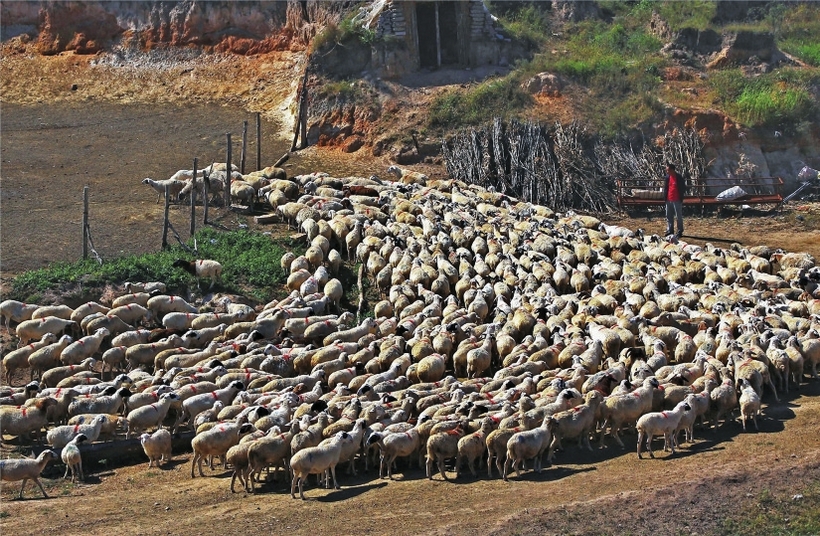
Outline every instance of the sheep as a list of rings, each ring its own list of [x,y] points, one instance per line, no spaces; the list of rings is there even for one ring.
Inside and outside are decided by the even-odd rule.
[[[520,478],[520,467],[528,459],[535,458],[534,470],[540,474],[542,467],[542,459],[544,451],[549,447],[553,431],[558,423],[552,415],[544,418],[540,427],[515,433],[510,438],[507,443],[507,456],[502,477],[507,482],[510,469],[515,469],[516,476]]]
[[[760,413],[761,407],[760,397],[748,380],[743,378],[739,400],[740,413],[743,429],[746,432],[746,423],[747,419],[751,419],[754,423],[756,430],[759,430],[757,422],[757,417]]]
[[[460,469],[462,461],[466,459],[469,469],[473,476],[477,476],[475,468],[475,462],[481,458],[486,451],[486,439],[488,435],[495,427],[494,421],[491,418],[487,417],[482,420],[480,429],[459,439],[458,444],[458,452],[455,464],[456,479],[460,474]]]
[[[190,274],[196,276],[197,284],[199,288],[201,278],[205,277],[210,278],[211,282],[209,289],[213,288],[214,284],[221,278],[223,268],[221,264],[215,260],[205,259],[198,259],[193,261],[189,261],[182,259],[176,259],[172,266],[181,268]]]
[[[18,390],[0,398],[0,405],[6,405],[19,406],[34,398],[37,394],[41,392],[41,388],[40,383],[36,381],[32,381],[27,384],[20,390]]]
[[[112,302],[112,308],[116,308],[128,304],[136,304],[145,307],[151,296],[148,292],[139,292],[137,293],[126,293],[115,298]]]
[[[40,306],[32,313],[31,318],[32,320],[53,316],[66,320],[70,320],[74,310],[66,305],[61,304],[59,305],[54,305]]]
[[[70,471],[71,475],[72,484],[78,476],[80,480],[84,479],[82,467],[82,459],[80,450],[78,445],[84,442],[88,439],[86,435],[81,433],[75,437],[67,444],[63,448],[60,455],[63,462],[66,466],[66,470],[63,478],[67,479]]]
[[[189,424],[193,425],[193,421],[199,413],[207,409],[211,408],[216,401],[220,401],[225,406],[229,406],[236,395],[245,389],[244,384],[240,381],[234,381],[225,388],[215,390],[207,393],[198,394],[184,400],[183,403],[183,410],[188,419]]]
[[[124,282],[124,288],[127,293],[140,293],[145,292],[152,296],[157,294],[166,292],[166,284],[158,281],[151,282]]]
[[[11,332],[11,320],[18,324],[31,318],[32,314],[37,310],[39,306],[35,304],[28,304],[15,300],[4,300],[0,305],[0,325],[5,325]]]
[[[561,439],[578,438],[578,445],[581,449],[582,443],[591,451],[593,450],[590,444],[590,434],[594,432],[597,412],[603,400],[603,395],[598,391],[592,390],[585,395],[585,403],[565,411],[553,415],[556,423],[547,457],[548,464],[552,462],[556,448],[562,448]]]
[[[422,186],[426,186],[428,179],[427,175],[415,171],[404,169],[394,165],[388,166],[387,172],[396,176],[398,180],[404,184],[416,184]]]
[[[106,417],[100,429],[100,435],[97,439],[104,437],[108,439],[114,439],[118,430],[125,428],[126,424],[125,418],[118,414],[102,414],[87,413],[76,415],[71,417],[66,424],[71,426],[93,422],[95,417],[100,416]]]
[[[66,347],[74,340],[68,335],[63,335],[57,342],[40,348],[29,355],[28,362],[30,369],[30,379],[34,380],[35,372],[40,379],[44,372],[59,365],[59,356],[65,347]]]
[[[126,435],[126,439],[130,439],[132,434],[147,428],[160,426],[172,405],[179,400],[179,395],[173,392],[163,394],[158,402],[154,403],[131,410],[126,416],[126,420],[128,424]]]
[[[93,335],[83,337],[73,342],[63,349],[60,355],[60,362],[66,365],[77,365],[91,357],[98,352],[105,338],[110,335],[110,331],[106,327],[101,327],[95,331]]]
[[[112,336],[114,336],[134,329],[134,327],[123,321],[120,317],[113,315],[94,314],[87,317],[82,322],[86,322],[82,331],[88,335],[98,332],[96,331],[103,328],[108,330]]]
[[[67,320],[53,316],[49,316],[43,318],[31,320],[26,320],[17,325],[16,334],[19,339],[18,348],[22,347],[30,341],[42,338],[46,333],[53,333],[58,335],[69,328],[78,328],[77,323],[71,320]]]
[[[651,441],[655,435],[664,435],[664,451],[670,448],[673,455],[675,452],[675,442],[673,436],[677,430],[679,422],[684,413],[691,410],[691,406],[684,401],[678,404],[672,411],[653,412],[647,413],[641,416],[637,421],[636,428],[638,432],[637,445],[637,450],[638,458],[642,459],[641,450],[641,445],[646,438],[646,446],[651,458],[655,458],[651,445]]]
[[[37,484],[43,494],[44,498],[48,498],[48,496],[39,480],[39,476],[50,461],[57,459],[57,454],[51,449],[43,451],[35,458],[4,459],[0,460],[0,480],[12,482],[22,480],[22,485],[18,498],[22,499],[24,487],[27,481],[30,480]]]
[[[323,474],[329,470],[332,476],[334,489],[340,489],[336,479],[335,469],[345,443],[353,443],[352,435],[342,431],[337,433],[330,442],[322,446],[307,447],[293,454],[290,461],[290,465],[292,473],[291,492],[291,497],[295,499],[295,491],[298,484],[300,499],[305,500],[303,489],[305,480],[309,474]]]
[[[68,415],[73,416],[88,413],[96,414],[99,413],[111,414],[120,412],[124,406],[127,399],[131,395],[131,391],[126,387],[120,387],[116,392],[111,395],[101,395],[91,398],[80,397],[76,399],[69,404],[68,409]]]
[[[251,423],[230,422],[217,424],[211,429],[198,434],[192,439],[191,443],[194,454],[192,458],[191,473],[191,478],[195,478],[195,468],[198,468],[200,477],[205,477],[202,468],[202,463],[206,456],[224,456],[232,446],[238,444],[242,436],[252,432],[255,429]]]
[[[456,427],[447,431],[436,433],[431,433],[427,440],[426,447],[427,458],[426,461],[426,475],[428,479],[432,480],[432,474],[433,464],[437,463],[439,471],[443,479],[448,480],[444,470],[444,463],[445,459],[458,457],[458,441],[463,437],[465,432],[463,424],[459,423]]]
[[[149,299],[146,306],[152,313],[155,319],[161,319],[165,314],[173,312],[198,313],[197,308],[190,304],[183,297],[172,295],[160,294]]]
[[[257,191],[249,182],[242,180],[232,180],[230,186],[230,194],[232,199],[235,198],[247,204],[251,213],[254,211],[254,206],[257,195]]]
[[[112,309],[105,315],[110,317],[114,316],[118,317],[124,322],[134,326],[143,321],[150,321],[152,317],[151,311],[142,305],[135,303],[129,303]]]
[[[367,446],[377,444],[380,451],[380,457],[379,478],[384,478],[386,469],[388,479],[393,480],[392,471],[393,466],[397,458],[410,456],[418,450],[420,441],[418,430],[414,428],[405,432],[395,433],[383,433],[377,432],[370,435],[367,440]]]
[[[172,455],[172,437],[170,431],[163,429],[159,429],[152,434],[144,433],[140,436],[140,443],[145,453],[149,460],[149,468],[154,467],[155,463],[158,468],[160,464],[170,462]]]
[[[57,341],[57,336],[52,333],[47,333],[42,336],[40,340],[29,344],[10,352],[4,356],[2,361],[3,365],[5,379],[7,384],[11,385],[12,376],[17,370],[28,366],[28,357],[37,350],[54,343]]]
[[[126,348],[125,354],[125,358],[130,368],[134,369],[141,365],[149,365],[153,364],[156,357],[161,351],[175,348],[184,347],[185,343],[181,337],[177,335],[173,335],[154,343],[139,344]]]
[[[54,387],[62,380],[69,377],[75,373],[87,371],[93,371],[97,361],[93,358],[89,357],[78,364],[52,368],[42,374],[41,382],[44,387]],[[67,349],[72,345],[68,345]],[[63,353],[66,352],[64,348]]]
[[[137,329],[135,330],[122,333],[111,339],[110,343],[111,347],[116,347],[120,346],[127,347],[133,346],[137,344],[143,344],[147,343],[152,334],[152,330],[144,329]]]
[[[617,432],[623,424],[634,422],[643,414],[652,409],[653,391],[660,386],[655,377],[650,377],[645,380],[643,385],[630,393],[606,397],[601,405],[601,418],[603,422],[600,432],[600,443],[602,447],[607,426],[611,425],[611,434],[622,448],[624,446]]]
[[[245,440],[253,436],[248,435],[237,444],[230,447],[224,457],[226,466],[230,466],[232,470],[230,489],[233,494],[235,492],[234,487],[236,480],[238,479],[246,492],[250,492],[252,487],[250,475],[251,469],[248,458],[248,454],[250,447],[254,441]]]
[[[148,185],[158,193],[157,200],[155,204],[159,203],[160,198],[168,192],[170,202],[171,199],[177,199],[180,193],[186,184],[186,181],[178,180],[172,177],[164,180],[154,180],[150,178],[144,178],[141,183]]]
[[[56,449],[61,449],[79,434],[85,435],[89,443],[96,441],[100,434],[103,424],[107,422],[105,415],[97,415],[89,424],[67,425],[55,427],[47,432],[46,438],[49,445]]]

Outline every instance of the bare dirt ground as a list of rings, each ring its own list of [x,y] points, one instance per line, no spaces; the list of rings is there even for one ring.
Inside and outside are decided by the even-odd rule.
[[[114,459],[87,468],[87,481],[74,485],[61,480],[62,466],[51,466],[44,475],[51,500],[15,501],[19,485],[2,483],[0,529],[5,534],[148,534],[259,533],[462,534],[472,532],[503,534],[737,534],[737,520],[777,514],[800,502],[793,496],[817,497],[820,492],[820,383],[810,382],[777,403],[767,394],[760,432],[742,432],[737,422],[716,431],[697,429],[695,442],[674,455],[662,453],[657,460],[636,459],[634,433],[625,434],[626,451],[609,442],[589,453],[570,445],[543,474],[527,473],[506,483],[485,473],[449,482],[428,481],[419,468],[401,465],[398,481],[387,482],[370,473],[354,477],[339,473],[341,491],[307,489],[308,502],[290,500],[282,483],[265,485],[256,495],[229,492],[229,474],[219,468],[205,479],[190,479],[190,453],[177,451],[172,464],[159,470]],[[103,257],[154,250],[159,246],[161,211],[154,193],[139,182],[146,176],[163,178],[177,169],[189,167],[194,155],[205,163],[224,155],[224,132],[236,132],[257,108],[248,104],[253,94],[246,80],[259,84],[259,66],[280,60],[257,58],[245,66],[233,59],[227,65],[238,72],[230,90],[203,71],[161,73],[148,79],[105,78],[89,66],[89,59],[66,56],[30,60],[5,53],[0,64],[2,84],[2,225],[0,266],[4,277],[58,260],[75,260],[79,254],[82,185],[91,185],[91,225],[94,241]],[[806,250],[820,258],[817,206],[808,205],[773,216],[751,214],[687,219],[687,232],[697,242],[768,244],[791,250]],[[308,153],[290,160],[291,173],[326,168],[333,172],[365,174],[383,170],[389,162],[360,155]],[[658,216],[612,217],[612,221],[661,233],[665,222]],[[285,146],[263,141],[263,166],[273,162]],[[776,520],[786,533],[799,533],[787,516]],[[247,222],[244,215],[232,215],[224,221],[231,226]],[[184,209],[175,209],[174,223],[186,221]],[[276,131],[273,113],[264,131]],[[39,497],[30,482],[25,497]],[[263,102],[276,102],[274,96],[261,92]],[[265,80],[277,78],[266,70]]]

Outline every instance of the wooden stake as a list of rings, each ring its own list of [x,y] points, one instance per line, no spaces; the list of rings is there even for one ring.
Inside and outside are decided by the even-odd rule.
[[[191,193],[190,218],[190,236],[193,237],[195,233],[196,223],[196,214],[195,210],[196,202],[196,189],[194,186]],[[198,159],[194,157],[193,164],[193,180],[196,181],[197,172],[198,164]]]
[[[226,170],[225,193],[225,198],[224,203],[226,208],[230,210],[231,200],[230,192],[231,178],[231,170],[232,166],[231,164],[232,150],[231,133],[226,133],[227,141]]]
[[[262,170],[261,161],[261,147],[262,143],[261,136],[261,113],[257,112],[256,117],[256,137],[257,141],[256,152],[256,170]]]
[[[88,259],[88,247],[89,203],[89,187],[84,185],[83,192],[83,205],[82,228],[82,259]]]
[[[169,185],[166,184],[165,189],[165,196],[164,219],[163,228],[162,243],[161,245],[162,249],[167,248],[167,237],[169,225],[169,219],[170,197]]]
[[[204,207],[203,211],[204,215],[203,221],[207,226],[208,220],[209,199],[210,183],[210,172],[208,175],[204,176],[203,183],[203,199]]]
[[[240,161],[240,173],[244,175],[245,173],[246,152],[247,144],[247,138],[248,122],[246,119],[243,123],[242,144],[241,148]]]

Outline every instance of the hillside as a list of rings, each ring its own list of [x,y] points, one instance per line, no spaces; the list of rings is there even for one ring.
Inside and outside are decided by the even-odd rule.
[[[741,153],[759,176],[781,176],[791,182],[803,162],[820,167],[818,105],[820,78],[817,32],[820,8],[809,2],[795,2],[786,7],[777,2],[546,2],[543,9],[525,2],[489,2],[485,18],[503,44],[494,53],[473,54],[473,49],[494,47],[493,40],[473,43],[468,61],[414,70],[396,36],[411,32],[401,25],[387,33],[382,27],[387,16],[397,18],[394,2],[339,3],[251,2],[241,8],[216,2],[111,7],[105,2],[60,2],[36,12],[36,3],[3,5],[2,93],[6,103],[110,100],[121,103],[208,102],[237,105],[281,122],[283,137],[291,139],[300,107],[300,87],[307,87],[301,146],[327,146],[401,163],[439,163],[440,141],[462,128],[484,125],[495,117],[566,123],[576,119],[602,139],[641,144],[675,128],[696,128],[704,141],[709,177],[737,173]],[[359,7],[370,19],[351,22]],[[27,81],[39,80],[34,91]]]

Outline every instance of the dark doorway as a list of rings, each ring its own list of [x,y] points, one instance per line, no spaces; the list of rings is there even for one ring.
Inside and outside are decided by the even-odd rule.
[[[456,64],[459,62],[458,51],[458,32],[456,14],[456,2],[438,2],[439,16],[439,27],[441,54],[441,65]]]
[[[436,24],[436,2],[418,2],[416,8],[416,17],[420,68],[434,68],[438,67],[438,58]]]

